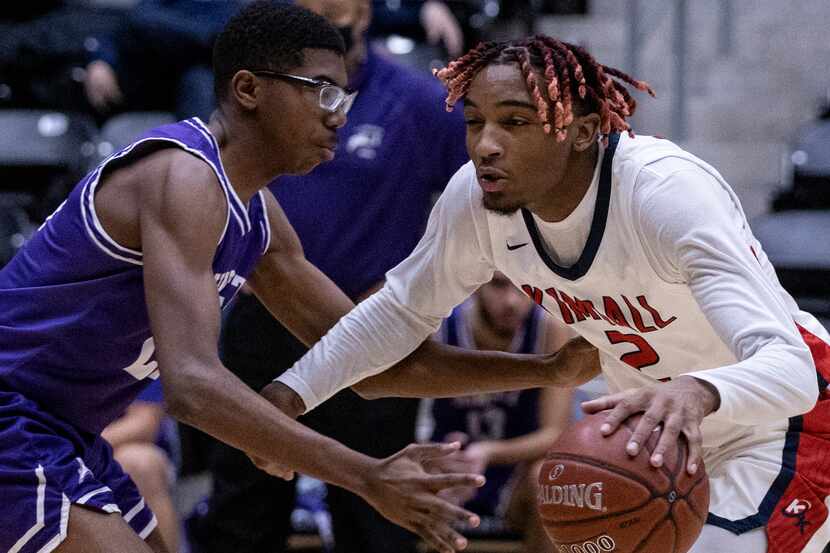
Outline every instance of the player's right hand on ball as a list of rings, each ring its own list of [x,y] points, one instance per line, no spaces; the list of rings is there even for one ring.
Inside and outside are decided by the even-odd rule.
[[[458,473],[428,473],[425,467],[434,461],[458,451],[460,444],[456,442],[449,444],[412,444],[392,456],[382,460],[368,476],[365,498],[375,509],[388,519],[420,536],[431,546],[441,553],[449,553],[466,548],[467,540],[452,527],[460,524],[476,527],[480,522],[479,517],[473,513],[453,504],[437,495],[441,490],[462,486],[477,487],[484,485],[484,477],[478,474]]]

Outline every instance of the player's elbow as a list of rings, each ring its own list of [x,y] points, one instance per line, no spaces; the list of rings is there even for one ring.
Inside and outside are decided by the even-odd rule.
[[[794,394],[793,408],[798,410],[798,415],[806,413],[812,410],[815,406],[819,398],[820,391],[819,386],[819,377],[812,354],[806,346],[798,351],[798,360],[791,365],[798,368],[794,370],[793,385],[793,396]]]
[[[202,408],[200,398],[194,396],[179,390],[175,390],[170,393],[166,393],[165,402],[167,412],[170,416],[179,421],[188,424],[199,418],[199,413]]]
[[[819,393],[818,382],[815,371],[810,377],[805,378],[802,386],[793,387],[792,394],[793,396],[791,406],[793,412],[791,416],[795,416],[802,415],[812,410],[818,401]]]
[[[194,421],[198,421],[205,410],[210,408],[209,394],[198,391],[200,382],[199,378],[189,379],[178,376],[164,380],[164,389],[165,405],[168,415],[181,422],[192,425]]]
[[[819,388],[818,375],[811,357],[805,359],[799,359],[797,364],[793,363],[792,373],[788,379],[787,395],[785,403],[788,417],[799,416],[811,411],[815,406],[819,397]]]

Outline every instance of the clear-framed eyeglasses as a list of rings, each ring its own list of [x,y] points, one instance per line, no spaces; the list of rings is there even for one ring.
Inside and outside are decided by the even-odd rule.
[[[341,110],[345,115],[349,112],[358,93],[357,91],[341,87],[331,82],[312,78],[266,70],[253,70],[253,74],[259,76],[293,82],[307,87],[319,89],[319,106],[324,110],[333,113]]]

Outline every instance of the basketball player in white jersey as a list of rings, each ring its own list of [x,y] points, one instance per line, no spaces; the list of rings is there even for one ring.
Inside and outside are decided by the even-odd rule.
[[[414,393],[396,386],[395,369],[381,373],[420,344],[452,309],[500,270],[550,314],[566,323],[600,350],[603,372],[614,394],[583,404],[589,413],[608,409],[604,432],[609,435],[632,413],[645,412],[627,448],[632,455],[655,427],[664,429],[650,463],[661,466],[663,454],[682,432],[691,443],[687,471],[694,473],[703,458],[711,481],[710,513],[694,553],[818,552],[830,539],[825,502],[830,486],[826,383],[830,375],[830,337],[813,316],[802,311],[780,285],[766,255],[750,230],[737,198],[715,169],[668,141],[650,137],[634,137],[626,120],[636,105],[623,83],[651,93],[648,85],[598,63],[582,48],[542,36],[520,41],[483,43],[436,74],[449,88],[448,107],[463,98],[470,162],[457,172],[434,209],[426,233],[412,255],[389,273],[385,287],[339,322],[302,360],[269,387],[289,396],[292,388],[305,409],[310,409],[341,388],[382,372],[356,388],[376,395]],[[455,395],[425,373],[420,394]],[[476,382],[511,378],[489,371]]]

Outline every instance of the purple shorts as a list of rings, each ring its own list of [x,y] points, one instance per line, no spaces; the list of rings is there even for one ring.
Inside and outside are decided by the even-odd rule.
[[[0,390],[0,514],[0,551],[11,553],[47,553],[55,549],[66,537],[70,504],[75,504],[106,513],[119,513],[134,531],[144,540],[158,523],[132,481],[113,458],[111,446],[99,436],[81,432],[68,423],[52,415],[19,393]]]

